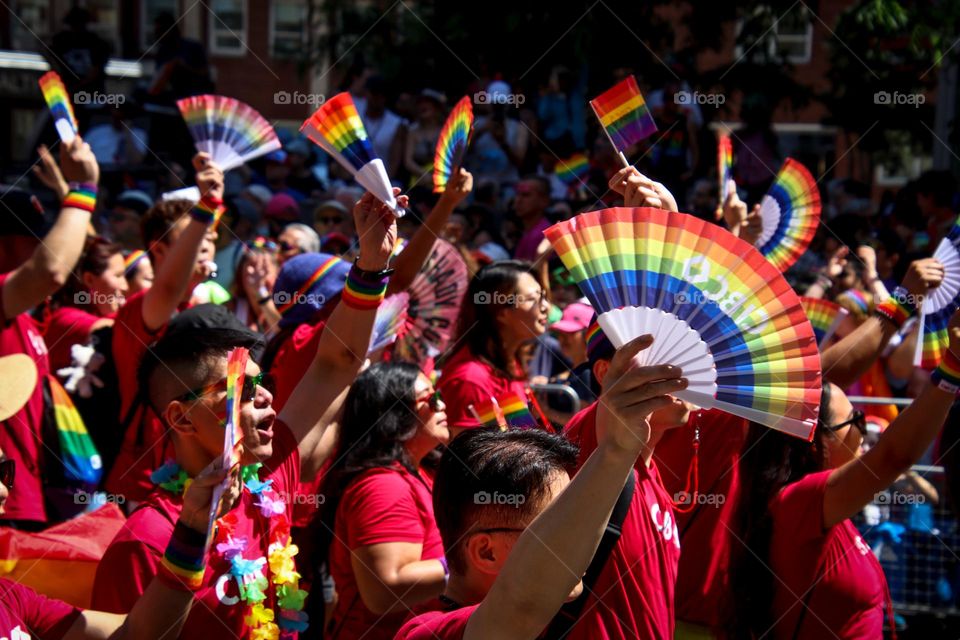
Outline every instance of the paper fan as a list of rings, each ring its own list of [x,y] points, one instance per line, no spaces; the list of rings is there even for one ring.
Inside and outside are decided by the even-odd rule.
[[[589,171],[589,161],[585,153],[579,152],[574,154],[569,158],[558,162],[555,169],[555,173],[562,182],[569,187],[579,182],[583,182]]]
[[[819,355],[813,330],[794,291],[778,271],[751,246],[721,228],[688,215],[647,208],[616,208],[585,213],[546,229],[545,235],[599,315],[599,324],[616,347],[648,332],[656,337],[653,345],[639,354],[643,365],[667,363],[681,367],[690,387],[674,395],[705,408],[717,408],[803,438],[812,438],[818,414],[821,384]]]
[[[825,344],[834,334],[844,319],[849,315],[849,311],[835,302],[819,298],[801,297],[802,306],[812,326],[819,346]]]
[[[243,102],[224,96],[205,94],[177,100],[177,105],[187,125],[198,151],[209,153],[212,159],[224,172],[235,168],[248,161],[281,148],[281,144],[273,128],[268,121],[255,110]]]
[[[725,134],[720,134],[718,141],[718,172],[720,203],[721,207],[725,203],[731,189],[735,189],[735,185],[733,175],[733,152],[731,139],[729,135]]]
[[[444,192],[449,179],[460,167],[469,144],[474,120],[471,98],[465,95],[454,107],[441,130],[436,146],[433,171],[434,193]]]
[[[949,345],[947,329],[950,318],[960,306],[960,217],[938,246],[933,256],[944,266],[944,277],[940,285],[928,292],[924,298],[921,309],[920,326],[914,363],[918,366],[928,369],[936,368]]]
[[[429,256],[407,290],[409,297],[407,312],[407,320],[395,345],[394,354],[398,359],[414,362],[421,366],[442,353],[446,348],[455,331],[462,302],[469,280],[466,264],[456,248],[448,242],[437,239]]]
[[[226,415],[224,429],[224,441],[220,465],[220,469],[230,469],[235,465],[239,464],[241,458],[243,435],[240,424],[240,409],[242,390],[249,353],[248,349],[237,347],[231,351],[228,357],[226,381]],[[231,480],[229,474],[221,484],[215,488],[212,496],[209,518],[208,536],[219,510],[220,500],[223,494],[230,485]]]
[[[349,93],[343,92],[326,101],[319,109],[302,124],[300,131],[332,157],[348,171],[359,184],[393,210],[400,217],[404,212],[398,207],[389,178],[383,163],[375,154],[358,112]]]
[[[799,162],[788,158],[780,170],[770,188],[761,201],[760,215],[762,220],[762,229],[756,244],[762,255],[782,272],[790,268],[806,250],[814,236],[820,221],[821,203],[817,184],[810,172]]]
[[[38,82],[42,93],[54,120],[54,124],[62,143],[70,143],[76,136],[78,132],[78,125],[69,95],[61,78],[55,71],[50,71],[41,76]]]
[[[398,337],[398,333],[406,320],[406,312],[409,301],[409,294],[403,292],[389,296],[378,308],[367,354],[369,355],[382,348],[394,343]]]

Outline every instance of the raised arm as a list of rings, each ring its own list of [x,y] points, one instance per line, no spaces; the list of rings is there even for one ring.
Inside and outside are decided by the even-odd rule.
[[[674,197],[664,185],[649,178],[641,173],[633,165],[622,169],[612,176],[608,183],[609,188],[624,197],[624,206],[631,207],[651,207],[658,208],[673,212],[678,212],[678,206]]]
[[[687,387],[679,369],[671,366],[637,367],[633,364],[635,355],[652,344],[651,336],[643,336],[622,347],[614,357],[608,375],[612,381],[599,401],[597,419],[598,447],[558,498],[532,522],[520,536],[490,590],[467,624],[463,640],[510,639],[532,639],[542,632],[578,583],[593,557],[614,506],[637,458],[650,437],[649,415],[672,401],[667,395]]]
[[[833,279],[839,277],[842,273],[847,261],[846,258],[850,249],[846,246],[839,246],[829,258],[827,264],[821,269],[815,282],[809,286],[803,295],[812,298],[824,298],[834,288],[834,283]]]
[[[385,270],[397,238],[396,220],[392,211],[367,192],[354,207],[354,217],[360,245],[360,255],[349,275],[340,301],[328,320],[319,341],[316,355],[310,367],[293,392],[280,415],[298,441],[301,458],[301,472],[304,477],[311,477],[323,463],[318,451],[325,432],[339,412],[348,390],[365,360],[377,308],[386,291],[385,279],[366,274]],[[399,195],[398,202],[401,207],[407,206],[407,198]]]
[[[457,175],[451,177],[446,189],[441,195],[436,205],[414,234],[405,248],[396,258],[393,265],[395,271],[388,286],[388,295],[405,290],[413,280],[427,258],[436,240],[440,235],[452,212],[467,196],[473,188],[473,175],[461,168]]]
[[[63,286],[82,253],[92,212],[95,206],[99,169],[95,156],[87,144],[77,137],[69,144],[61,145],[61,167],[63,174],[70,186],[55,224],[34,250],[30,258],[11,272],[2,289],[2,317],[12,318],[34,307]]]
[[[207,213],[218,210],[222,206],[223,186],[223,174],[206,153],[198,153],[193,160],[197,173],[197,184],[201,194],[201,200],[196,206],[186,227],[171,245],[168,253],[157,271],[152,285],[144,297],[142,310],[144,323],[147,329],[155,331],[166,325],[187,293],[193,276],[197,268],[197,261],[202,244],[210,229]]]

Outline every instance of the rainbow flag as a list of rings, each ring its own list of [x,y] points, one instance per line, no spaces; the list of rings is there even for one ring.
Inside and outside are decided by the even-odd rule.
[[[579,152],[573,155],[568,159],[560,161],[556,166],[555,173],[560,180],[565,184],[570,186],[583,181],[586,177],[589,171],[589,161],[585,153]]]
[[[640,91],[635,78],[632,75],[589,102],[614,147],[621,153],[633,145],[648,137],[657,131],[656,125]]]
[[[123,527],[125,518],[116,504],[107,504],[95,511],[84,514],[38,533],[29,533],[0,526],[0,576],[29,587],[49,597],[63,600],[75,606],[90,608],[93,584],[97,566],[113,538]]]
[[[41,91],[54,119],[54,123],[62,142],[67,143],[71,142],[78,133],[78,125],[69,95],[61,78],[55,71],[49,71],[38,80]]]
[[[60,458],[63,464],[66,479],[95,485],[99,483],[103,472],[102,461],[81,417],[68,393],[54,375],[48,375],[47,380],[51,393],[60,450]]]
[[[249,357],[249,352],[246,348],[238,347],[231,351],[228,357],[226,380],[226,416],[224,428],[224,441],[220,469],[231,469],[241,461],[243,435],[240,425],[240,410],[242,389],[244,382],[246,365]],[[221,484],[215,488],[212,497],[209,517],[208,536],[219,511],[221,497],[228,487],[231,481],[228,475]]]
[[[509,428],[536,428],[538,425],[529,409],[525,400],[518,395],[513,393],[509,393],[503,395],[498,398],[498,402],[504,413]]]
[[[722,207],[730,192],[731,186],[731,181],[733,181],[733,158],[732,143],[729,135],[725,134],[721,134],[718,141],[718,176],[719,184],[720,204]]]
[[[482,425],[480,426],[498,428],[504,432],[507,428],[507,424],[505,416],[495,397],[490,396],[489,401],[484,402],[477,406],[471,404],[468,408]]]

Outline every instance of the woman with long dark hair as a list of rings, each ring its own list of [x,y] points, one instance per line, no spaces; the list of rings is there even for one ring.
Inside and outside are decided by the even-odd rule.
[[[442,372],[439,387],[447,403],[451,434],[455,437],[462,429],[478,427],[481,422],[475,412],[477,408],[506,393],[514,393],[526,400],[526,377],[521,358],[523,345],[543,334],[547,325],[548,305],[546,292],[537,270],[527,262],[510,260],[493,263],[481,269],[470,282],[465,299],[459,341],[460,349],[440,366]]]
[[[421,461],[436,447],[449,441],[444,405],[429,379],[414,364],[396,362],[375,364],[359,375],[348,393],[341,422],[337,457],[325,476],[321,493],[323,498],[321,558],[325,556],[338,593],[338,601],[325,637],[333,639],[391,640],[414,605],[440,596],[445,585],[446,567],[441,539],[434,518],[432,500],[432,478],[420,470]]]
[[[819,419],[811,443],[754,425],[740,458],[742,485],[739,532],[732,542],[734,561],[730,571],[735,602],[729,626],[735,638],[882,638],[885,608],[892,619],[891,605],[882,568],[849,519],[919,460],[937,435],[960,386],[960,314],[955,314],[949,326],[950,349],[922,393],[889,425],[873,448],[859,456],[859,448],[866,430],[864,413],[854,409],[842,389],[828,382],[823,389]]]

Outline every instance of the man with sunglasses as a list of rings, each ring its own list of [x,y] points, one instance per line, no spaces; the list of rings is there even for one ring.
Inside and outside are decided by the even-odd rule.
[[[312,477],[325,460],[324,436],[365,359],[376,311],[386,289],[386,267],[397,236],[393,212],[366,193],[354,209],[357,227],[362,231],[361,257],[350,272],[340,301],[331,315],[313,361],[278,416],[268,382],[253,359],[247,363],[245,384],[239,396],[243,454],[240,465],[263,464],[255,476],[248,477],[239,505],[221,520],[222,537],[207,551],[207,571],[196,595],[202,606],[195,607],[185,625],[184,638],[221,638],[226,631],[243,638],[255,624],[249,590],[240,591],[241,577],[256,574],[263,579],[264,605],[277,610],[287,607],[289,594],[279,590],[270,546],[276,534],[274,518],[282,518],[288,537],[294,497],[301,475]],[[141,369],[139,384],[149,391],[149,402],[167,430],[175,455],[174,463],[155,479],[191,478],[222,453],[226,398],[227,355],[234,347],[256,348],[261,337],[218,315],[222,309],[203,305],[204,309],[186,311],[176,320],[183,329],[171,328],[150,352]],[[93,597],[94,606],[117,613],[128,611],[156,572],[160,557],[173,532],[173,523],[183,508],[177,485],[166,482],[148,496],[110,545],[98,568]],[[279,498],[268,502],[263,496],[265,490]],[[272,561],[258,568],[256,562],[269,556]]]

